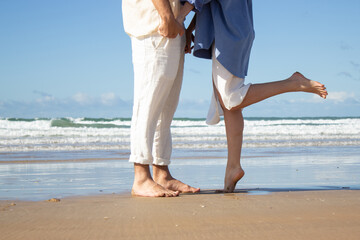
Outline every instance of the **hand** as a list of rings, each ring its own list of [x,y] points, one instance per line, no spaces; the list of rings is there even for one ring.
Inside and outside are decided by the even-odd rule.
[[[170,38],[174,38],[178,35],[182,36],[184,33],[184,28],[175,18],[171,18],[169,19],[161,19],[161,22],[158,28],[158,31],[162,36]]]
[[[185,18],[186,17],[178,16],[176,19],[177,23],[178,21],[182,26],[184,24]]]
[[[192,30],[191,32],[188,28],[185,33],[186,34],[186,38],[185,53],[187,53],[191,54],[191,52],[194,47],[191,47],[191,43],[194,42],[194,35],[192,34]]]

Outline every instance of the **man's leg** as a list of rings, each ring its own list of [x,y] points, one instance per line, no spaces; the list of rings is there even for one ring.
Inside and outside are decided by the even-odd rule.
[[[179,192],[177,192],[165,189],[165,188],[158,184],[152,179],[149,167],[149,165],[143,164],[134,163],[134,181],[131,194],[135,196],[152,197],[173,197],[178,196]]]
[[[130,162],[134,162],[134,182],[132,190],[132,194],[140,196],[174,196],[179,195],[177,191],[168,190],[157,184],[151,177],[149,166],[153,161],[152,152],[153,143],[156,126],[158,120],[166,100],[173,85],[177,71],[177,67],[175,73],[168,67],[179,61],[180,54],[178,57],[169,58],[166,46],[171,45],[170,42],[176,43],[172,39],[168,39],[155,34],[147,38],[141,39],[132,38],[133,63],[134,67],[134,101],[132,122],[131,129],[131,149]]]
[[[168,166],[170,163],[172,148],[172,142],[170,126],[178,104],[183,77],[184,57],[184,36],[181,39],[181,45],[180,49],[174,48],[174,51],[180,51],[180,59],[176,66],[177,72],[175,80],[173,85],[166,100],[159,118],[155,134],[153,152],[154,159],[153,162],[153,177],[156,182],[167,189],[184,193],[191,192],[192,194],[201,190],[198,188],[194,188],[172,177],[169,170]],[[171,52],[168,57],[173,58]],[[175,56],[179,55],[175,52]]]
[[[168,99],[167,103],[172,103],[166,105],[164,110],[169,109],[167,110],[173,109],[173,111],[164,111],[161,115],[157,128],[155,135],[154,143],[154,147],[153,154],[154,152],[153,175],[153,179],[159,184],[165,188],[170,190],[177,191],[184,193],[195,193],[200,191],[200,189],[192,187],[172,177],[170,173],[168,165],[170,164],[170,160],[172,148],[172,142],[170,129],[171,121],[174,112],[176,108],[173,104],[173,99]]]

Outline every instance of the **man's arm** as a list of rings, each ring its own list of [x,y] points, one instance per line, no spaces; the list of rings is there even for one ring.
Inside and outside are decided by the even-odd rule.
[[[159,26],[158,31],[161,35],[170,38],[174,38],[179,34],[181,37],[184,33],[184,29],[182,25],[177,21],[176,20],[172,11],[170,4],[168,0],[152,0],[152,1],[160,16],[161,20],[161,22]]]

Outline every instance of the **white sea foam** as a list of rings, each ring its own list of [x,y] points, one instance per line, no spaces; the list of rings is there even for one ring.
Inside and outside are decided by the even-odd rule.
[[[98,119],[76,118],[63,118],[61,119],[0,119],[0,152],[39,151],[45,151],[64,150],[68,151],[87,150],[126,149],[130,148],[130,119]],[[327,146],[360,146],[360,118],[317,118],[281,119],[258,118],[245,120],[244,139],[244,147]],[[226,139],[224,123],[222,120],[217,126],[207,126],[203,119],[175,119],[172,124],[173,148],[194,149],[226,148]]]

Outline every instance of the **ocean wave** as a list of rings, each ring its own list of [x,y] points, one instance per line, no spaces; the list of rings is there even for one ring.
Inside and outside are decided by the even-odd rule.
[[[0,152],[63,150],[69,151],[86,150],[129,149],[130,143],[130,133],[131,119],[127,118],[38,118],[31,119],[11,118],[0,118]],[[326,146],[360,146],[360,118],[245,118],[244,147]],[[226,148],[226,139],[224,121],[214,126],[206,126],[205,119],[175,118],[172,125],[173,148],[195,149]]]
[[[123,125],[117,124],[113,121],[97,121],[87,120],[80,122],[76,122],[69,119],[57,119],[55,120],[51,120],[51,127],[70,128],[130,128],[130,126],[128,125]]]

